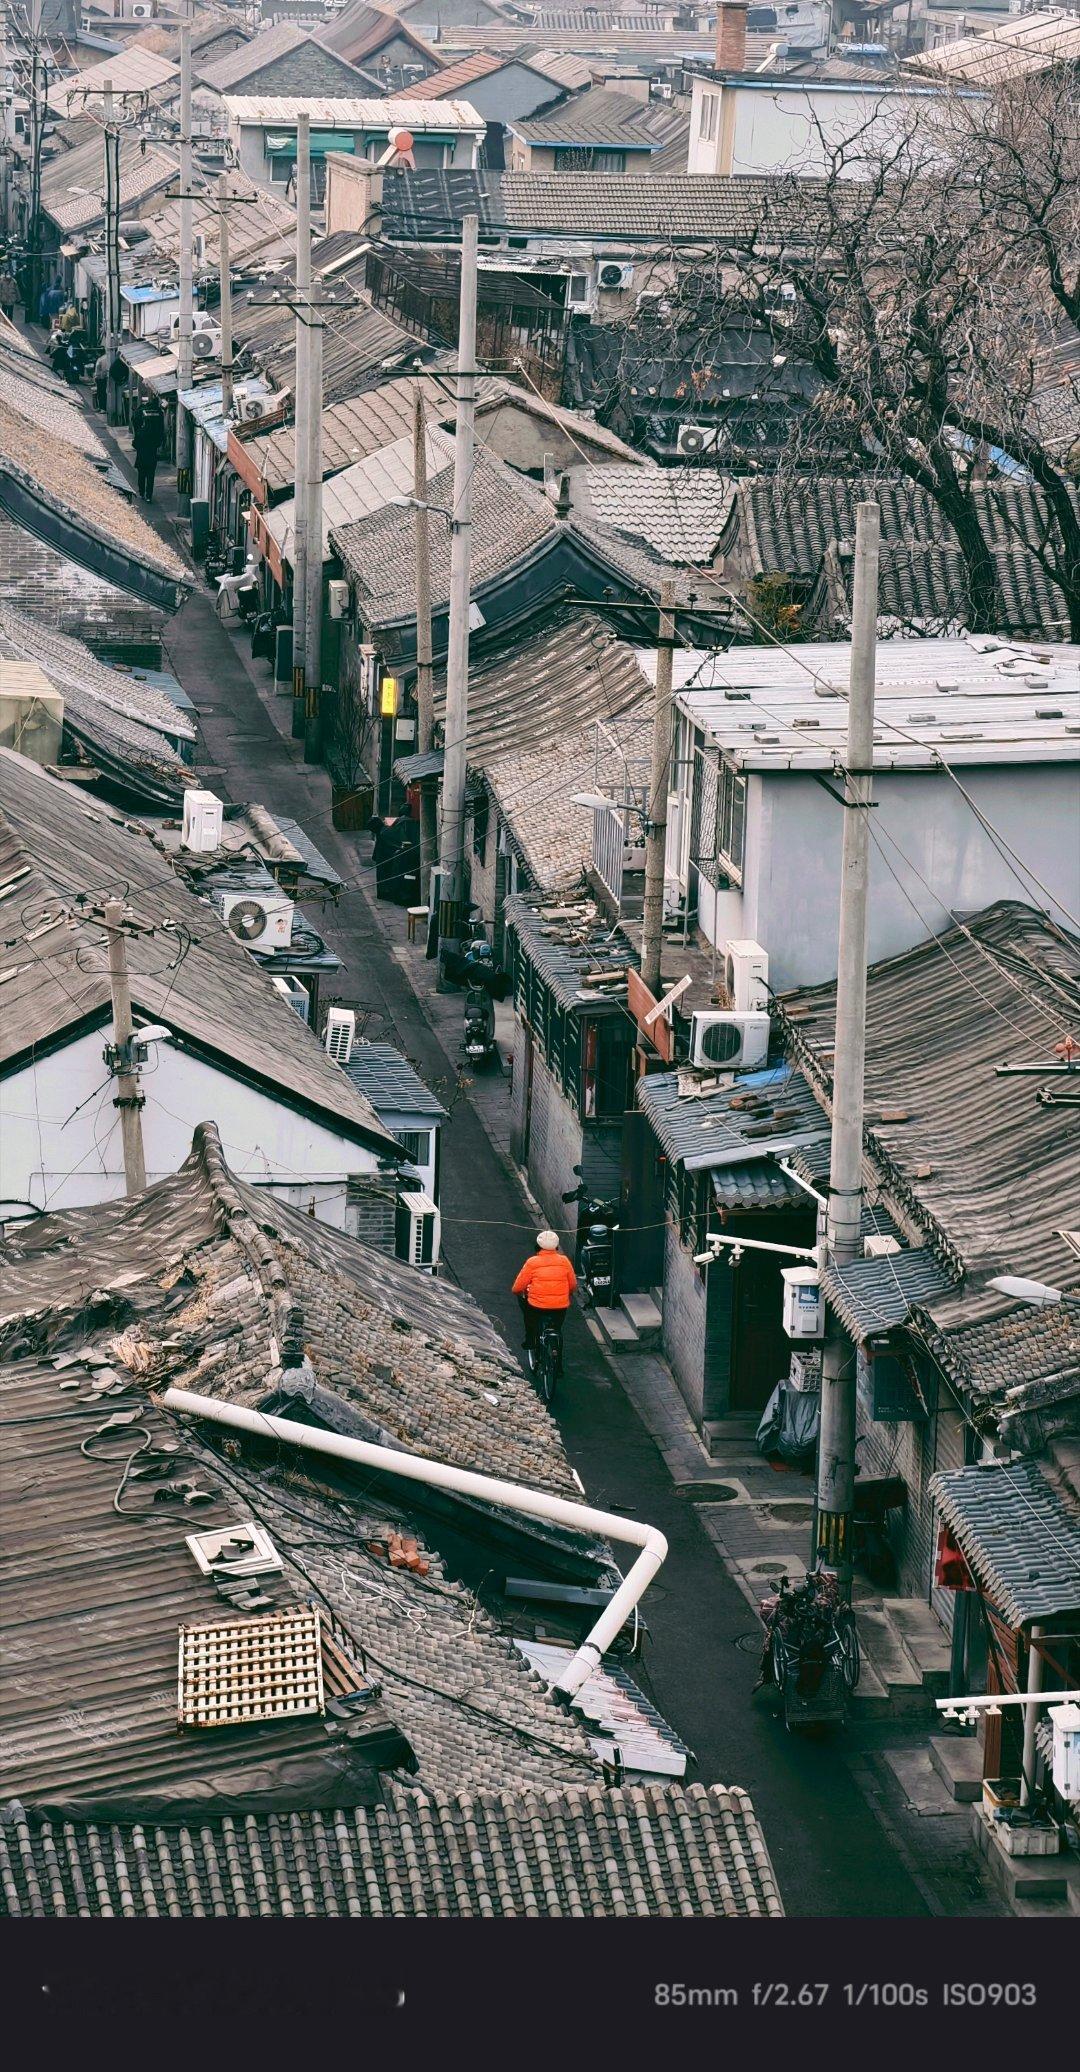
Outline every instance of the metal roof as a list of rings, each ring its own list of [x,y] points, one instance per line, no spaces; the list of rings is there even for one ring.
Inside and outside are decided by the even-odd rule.
[[[401,128],[415,133],[459,131],[483,134],[487,128],[483,118],[464,99],[434,103],[403,98],[382,99],[346,97],[268,96],[224,96],[224,106],[229,120],[241,125],[295,125],[300,113],[307,110],[313,128],[369,129],[382,134]]]
[[[993,87],[1047,70],[1058,64],[1073,65],[1080,63],[1080,19],[1074,11],[1057,8],[1012,17],[995,23],[980,32],[949,41],[907,60],[906,69],[911,73],[928,74],[948,82],[962,81],[973,86]]]
[[[383,1121],[394,1115],[415,1115],[429,1118],[437,1122],[445,1119],[448,1111],[428,1088],[413,1065],[392,1044],[363,1041],[355,1042],[345,1069]]]
[[[737,1076],[735,1083],[710,1092],[697,1091],[701,1083],[695,1074],[677,1071],[648,1074],[637,1082],[637,1104],[646,1113],[667,1157],[690,1171],[744,1164],[756,1154],[765,1160],[789,1154],[796,1147],[826,1139],[830,1125],[802,1075],[784,1064]],[[750,1095],[756,1098],[753,1107],[732,1105]]]
[[[1080,762],[1080,644],[1026,644],[989,636],[970,635],[959,640],[880,640],[876,648],[875,767],[881,770],[934,767],[939,753],[949,764]],[[674,656],[674,686],[678,705],[738,766],[749,769],[829,769],[846,754],[850,643],[807,643],[796,648],[737,646],[722,654],[679,649]],[[655,654],[643,656],[643,668],[655,679]]]
[[[445,752],[441,747],[396,758],[393,765],[394,774],[404,785],[410,785],[426,777],[442,774],[445,761]]]
[[[965,1467],[933,1476],[929,1486],[942,1515],[990,1599],[1013,1627],[1080,1611],[1080,1510],[1061,1480],[1053,1480],[1044,1466],[1032,1459]]]
[[[576,1693],[571,1708],[583,1718],[593,1748],[603,1762],[619,1760],[629,1781],[641,1778],[681,1778],[694,1755],[619,1663],[601,1663]],[[518,1638],[514,1644],[532,1668],[549,1683],[554,1681],[571,1657],[568,1646]]]

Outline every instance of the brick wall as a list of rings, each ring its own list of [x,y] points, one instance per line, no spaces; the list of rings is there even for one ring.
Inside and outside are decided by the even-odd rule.
[[[234,91],[247,96],[275,95],[283,97],[317,95],[327,98],[370,98],[370,90],[351,67],[331,52],[312,44],[299,46],[295,51],[284,54],[244,80]]]
[[[700,1424],[705,1414],[705,1379],[707,1316],[706,1279],[694,1265],[691,1253],[682,1245],[676,1228],[669,1222],[665,1240],[663,1319],[663,1346],[681,1393],[696,1423]]]
[[[535,1054],[528,1156],[526,1170],[530,1186],[543,1208],[552,1228],[564,1232],[576,1229],[576,1209],[563,1204],[560,1195],[574,1185],[573,1166],[583,1162],[583,1134],[581,1121],[570,1106],[553,1076],[539,1056]]]
[[[857,1406],[858,1464],[864,1475],[900,1475],[908,1491],[907,1507],[892,1523],[891,1537],[898,1564],[897,1594],[930,1599],[936,1544],[936,1513],[927,1488],[932,1475],[964,1465],[964,1423],[949,1391],[931,1368],[921,1368],[920,1378],[933,1414],[927,1419],[907,1421],[872,1420],[862,1400]],[[935,1609],[947,1617],[953,1603],[949,1592],[934,1592]]]
[[[376,1180],[368,1183],[359,1178],[349,1182],[349,1194],[346,1212],[346,1227],[367,1249],[395,1255],[395,1220],[397,1191]]]

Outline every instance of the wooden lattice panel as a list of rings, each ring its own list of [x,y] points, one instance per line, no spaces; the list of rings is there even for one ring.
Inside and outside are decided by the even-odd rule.
[[[325,1710],[320,1615],[316,1608],[179,1628],[178,1722],[181,1727],[211,1727],[247,1725],[264,1721],[321,1713]]]

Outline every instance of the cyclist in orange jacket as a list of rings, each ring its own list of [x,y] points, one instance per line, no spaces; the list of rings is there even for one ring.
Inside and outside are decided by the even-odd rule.
[[[525,1320],[526,1335],[525,1344],[531,1359],[535,1357],[541,1327],[546,1321],[554,1324],[559,1337],[559,1372],[562,1372],[562,1333],[571,1298],[577,1287],[577,1277],[570,1261],[559,1249],[560,1240],[556,1232],[545,1230],[537,1234],[537,1250],[525,1263],[513,1283],[512,1290],[521,1302]]]

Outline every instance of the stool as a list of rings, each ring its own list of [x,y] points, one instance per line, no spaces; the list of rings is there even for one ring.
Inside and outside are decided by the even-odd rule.
[[[425,935],[429,916],[429,909],[425,906],[420,905],[407,908],[407,933],[409,943],[415,942],[418,927],[423,923]]]

